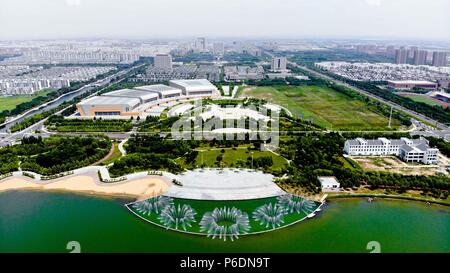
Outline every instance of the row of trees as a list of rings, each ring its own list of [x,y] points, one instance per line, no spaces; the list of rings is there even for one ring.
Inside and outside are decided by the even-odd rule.
[[[46,123],[49,129],[58,131],[59,132],[126,132],[131,130],[133,126],[131,120],[94,119],[65,119],[63,116],[55,115],[49,118]]]
[[[162,118],[155,116],[147,116],[145,120],[139,125],[139,131],[144,132],[166,132],[171,130],[173,124],[179,119],[178,117],[174,117]]]

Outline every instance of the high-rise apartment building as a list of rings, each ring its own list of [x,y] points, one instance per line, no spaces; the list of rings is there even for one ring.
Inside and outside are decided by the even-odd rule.
[[[405,64],[407,63],[408,51],[408,50],[403,47],[400,47],[402,48],[396,50],[395,57],[395,63],[398,64]]]
[[[432,65],[435,66],[446,66],[447,64],[447,53],[445,52],[441,52],[435,51],[434,53],[433,51],[433,56]]]
[[[389,57],[395,57],[395,53],[396,51],[394,46],[390,45],[386,47],[386,56]]]
[[[221,42],[217,42],[213,44],[213,53],[216,55],[224,55],[224,44]]]
[[[197,38],[195,45],[197,47],[195,48],[201,51],[206,51],[207,49],[207,45],[206,38],[204,37],[201,37]]]
[[[413,56],[413,64],[416,65],[424,65],[426,64],[427,56],[427,51],[425,50],[415,50]]]
[[[286,57],[273,57],[271,65],[271,70],[276,71],[283,71],[287,70],[287,61]]]
[[[414,58],[414,54],[418,49],[418,47],[417,46],[413,46],[409,48],[408,55],[408,59],[412,59]]]
[[[158,68],[166,70],[172,70],[172,59],[171,55],[167,54],[157,54],[154,59],[154,65],[157,69]]]

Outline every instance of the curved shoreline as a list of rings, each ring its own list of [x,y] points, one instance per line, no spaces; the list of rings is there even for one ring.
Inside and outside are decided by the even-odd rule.
[[[159,195],[167,191],[171,184],[165,177],[155,176],[137,177],[133,179],[112,183],[107,183],[99,181],[95,173],[82,175],[74,175],[63,177],[50,181],[42,182],[36,181],[28,177],[13,176],[3,180],[0,184],[0,193],[11,191],[36,191],[61,192],[86,195],[95,197],[100,196],[105,196],[123,198],[143,199]]]
[[[396,195],[374,194],[341,194],[337,195],[328,195],[327,199],[329,200],[338,199],[347,199],[358,198],[362,199],[363,198],[374,197],[382,199],[400,200],[405,201],[412,201],[426,203],[431,203],[448,207],[450,207],[450,203],[446,203],[442,201],[429,199],[415,197],[411,197]]]
[[[165,172],[159,172],[163,175],[151,175],[147,172],[139,172],[112,179],[107,168],[103,166],[88,166],[68,172],[61,176],[46,180],[40,180],[43,176],[39,174],[27,171],[23,172],[19,171],[12,173],[8,176],[4,175],[0,176],[0,193],[11,190],[24,190],[47,191],[52,190],[79,193],[84,193],[90,196],[94,195],[105,196],[132,197],[141,198],[145,197],[141,194],[131,193],[113,193],[93,190],[89,188],[82,190],[73,190],[69,188],[45,189],[43,186],[78,176],[90,176],[94,181],[97,186],[112,187],[130,183],[136,180],[145,178],[163,181],[168,186],[172,185],[170,179],[175,177],[173,174]],[[373,197],[387,199],[394,199],[408,201],[427,202],[444,206],[450,207],[450,202],[427,198],[387,194],[355,193],[340,193],[336,194],[330,194],[326,195],[326,199],[363,198]],[[14,178],[24,180],[29,186],[18,186],[2,188],[2,184]],[[30,173],[35,177],[31,178],[24,175],[24,173]],[[124,177],[124,180],[119,179]]]

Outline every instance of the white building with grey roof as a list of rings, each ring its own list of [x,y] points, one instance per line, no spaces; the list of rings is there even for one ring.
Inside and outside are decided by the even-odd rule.
[[[205,79],[191,79],[189,80],[173,80],[169,81],[169,85],[173,87],[178,88],[182,90],[182,94],[188,96],[211,96],[218,95],[219,93],[217,88],[207,80]]]
[[[182,90],[174,87],[173,87],[161,84],[157,84],[153,85],[149,85],[137,87],[135,87],[135,89],[144,91],[158,94],[160,100],[161,99],[177,97],[181,96]]]
[[[436,164],[438,161],[437,157],[439,152],[439,150],[435,148],[430,148],[427,140],[422,137],[418,139],[407,139],[409,138],[394,139],[390,140],[385,138],[380,138],[373,140],[367,140],[362,138],[358,138],[346,141],[344,147],[344,152],[349,155],[354,156],[381,156],[394,155],[406,162],[419,162],[425,164]]]
[[[141,104],[147,103],[149,102],[158,100],[159,97],[157,93],[153,93],[134,89],[122,89],[116,91],[110,92],[105,94],[105,96],[114,97],[135,98],[139,99]]]
[[[131,89],[122,89],[106,93],[102,95],[87,99],[77,104],[78,113],[80,117],[111,116],[138,116],[145,115],[146,110],[156,105],[157,106],[161,103],[169,103],[181,99],[186,99],[206,97],[220,96],[217,88],[206,79],[200,79],[198,80],[183,80],[171,81],[171,86],[162,85],[162,84],[142,86]]]
[[[138,115],[133,110],[140,105],[140,101],[138,98],[120,97],[100,96],[96,96],[85,100],[77,104],[77,109],[80,116],[92,117],[99,116],[131,116]]]

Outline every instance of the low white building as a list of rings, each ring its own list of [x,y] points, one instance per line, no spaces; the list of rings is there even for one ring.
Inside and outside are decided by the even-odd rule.
[[[438,161],[437,157],[439,150],[435,148],[430,148],[428,142],[425,138],[415,139],[412,140],[407,138],[395,139],[390,140],[385,138],[379,138],[375,140],[368,140],[361,138],[357,138],[355,139],[346,141],[344,147],[344,152],[349,155],[356,156],[381,156],[394,155],[406,162],[419,162],[425,164],[436,164]]]
[[[141,104],[147,103],[149,102],[158,100],[158,95],[157,93],[147,92],[139,90],[133,89],[120,89],[122,90],[118,90],[110,92],[105,94],[105,96],[112,97],[134,98],[139,98]]]
[[[136,87],[133,89],[141,90],[149,92],[157,93],[160,99],[163,99],[177,97],[181,96],[181,90],[177,88],[172,87],[160,84],[155,84],[157,85],[151,85]]]
[[[169,81],[169,86],[174,87],[182,90],[182,94],[188,96],[211,96],[218,95],[219,93],[217,88],[207,80],[205,79],[190,79],[186,80],[173,80]]]
[[[267,122],[270,121],[270,117],[263,114],[253,109],[245,108],[240,106],[229,108],[223,108],[217,105],[213,104],[214,105],[208,105],[203,113],[199,114],[203,121],[205,121],[215,117],[221,120],[242,120],[248,118],[258,121],[263,121]]]
[[[339,191],[340,189],[340,184],[334,176],[319,176],[318,179],[321,185],[322,192],[333,191]]]

